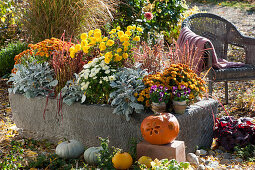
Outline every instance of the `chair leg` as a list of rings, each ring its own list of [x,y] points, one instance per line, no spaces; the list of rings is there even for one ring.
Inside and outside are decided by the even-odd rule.
[[[228,103],[228,81],[225,81],[225,99],[227,105]]]

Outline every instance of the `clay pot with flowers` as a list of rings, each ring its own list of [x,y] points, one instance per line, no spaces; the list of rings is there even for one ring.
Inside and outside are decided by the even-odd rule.
[[[173,106],[175,113],[180,114],[184,114],[187,106],[187,102],[189,101],[189,96],[191,92],[191,89],[183,85],[178,85],[180,86],[173,86],[172,92],[173,96]]]
[[[151,85],[150,92],[150,98],[152,105],[151,103],[151,108],[153,112],[157,113],[158,112],[165,112],[166,110],[166,103],[168,103],[170,96],[170,94],[166,91],[168,90],[167,88],[160,85],[159,86],[155,85],[153,85],[152,87]]]

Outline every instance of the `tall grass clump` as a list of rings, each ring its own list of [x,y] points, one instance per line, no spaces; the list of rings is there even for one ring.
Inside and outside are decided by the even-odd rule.
[[[109,20],[111,15],[110,11],[113,9],[113,5],[112,1],[100,0],[38,0],[27,0],[23,5],[22,9],[24,9],[23,12],[22,21],[25,29],[34,42],[38,42],[48,38],[55,37],[60,38],[64,31],[69,37],[65,38],[70,38],[79,35],[79,33],[83,32],[92,27],[99,27],[105,24],[105,22]]]
[[[7,46],[7,47],[1,49],[0,54],[0,77],[1,77],[7,74],[10,74],[15,62],[14,59],[16,55],[17,55],[28,48],[28,45],[26,43],[18,42],[16,43],[9,43]]]

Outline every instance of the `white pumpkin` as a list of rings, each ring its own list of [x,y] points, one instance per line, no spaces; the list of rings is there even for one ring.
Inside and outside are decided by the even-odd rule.
[[[91,147],[87,149],[84,153],[84,158],[87,163],[93,165],[97,164],[98,160],[98,156],[101,149],[102,150],[104,149],[101,147]]]
[[[79,158],[79,157],[84,151],[84,147],[79,141],[75,140],[69,140],[64,142],[63,142],[59,144],[56,148],[56,154],[62,158],[71,159]]]

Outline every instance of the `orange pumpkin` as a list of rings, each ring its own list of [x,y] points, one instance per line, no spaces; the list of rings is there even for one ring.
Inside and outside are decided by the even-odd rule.
[[[178,121],[175,116],[169,113],[162,113],[164,114],[156,115],[152,115],[145,118],[141,124],[141,132],[144,139],[148,142],[152,144],[156,144],[159,145],[163,144],[167,144],[171,142],[178,136],[179,130],[179,125]]]
[[[112,159],[113,165],[116,169],[126,169],[130,168],[133,162],[133,160],[130,154],[126,152],[119,152],[115,154]]]

